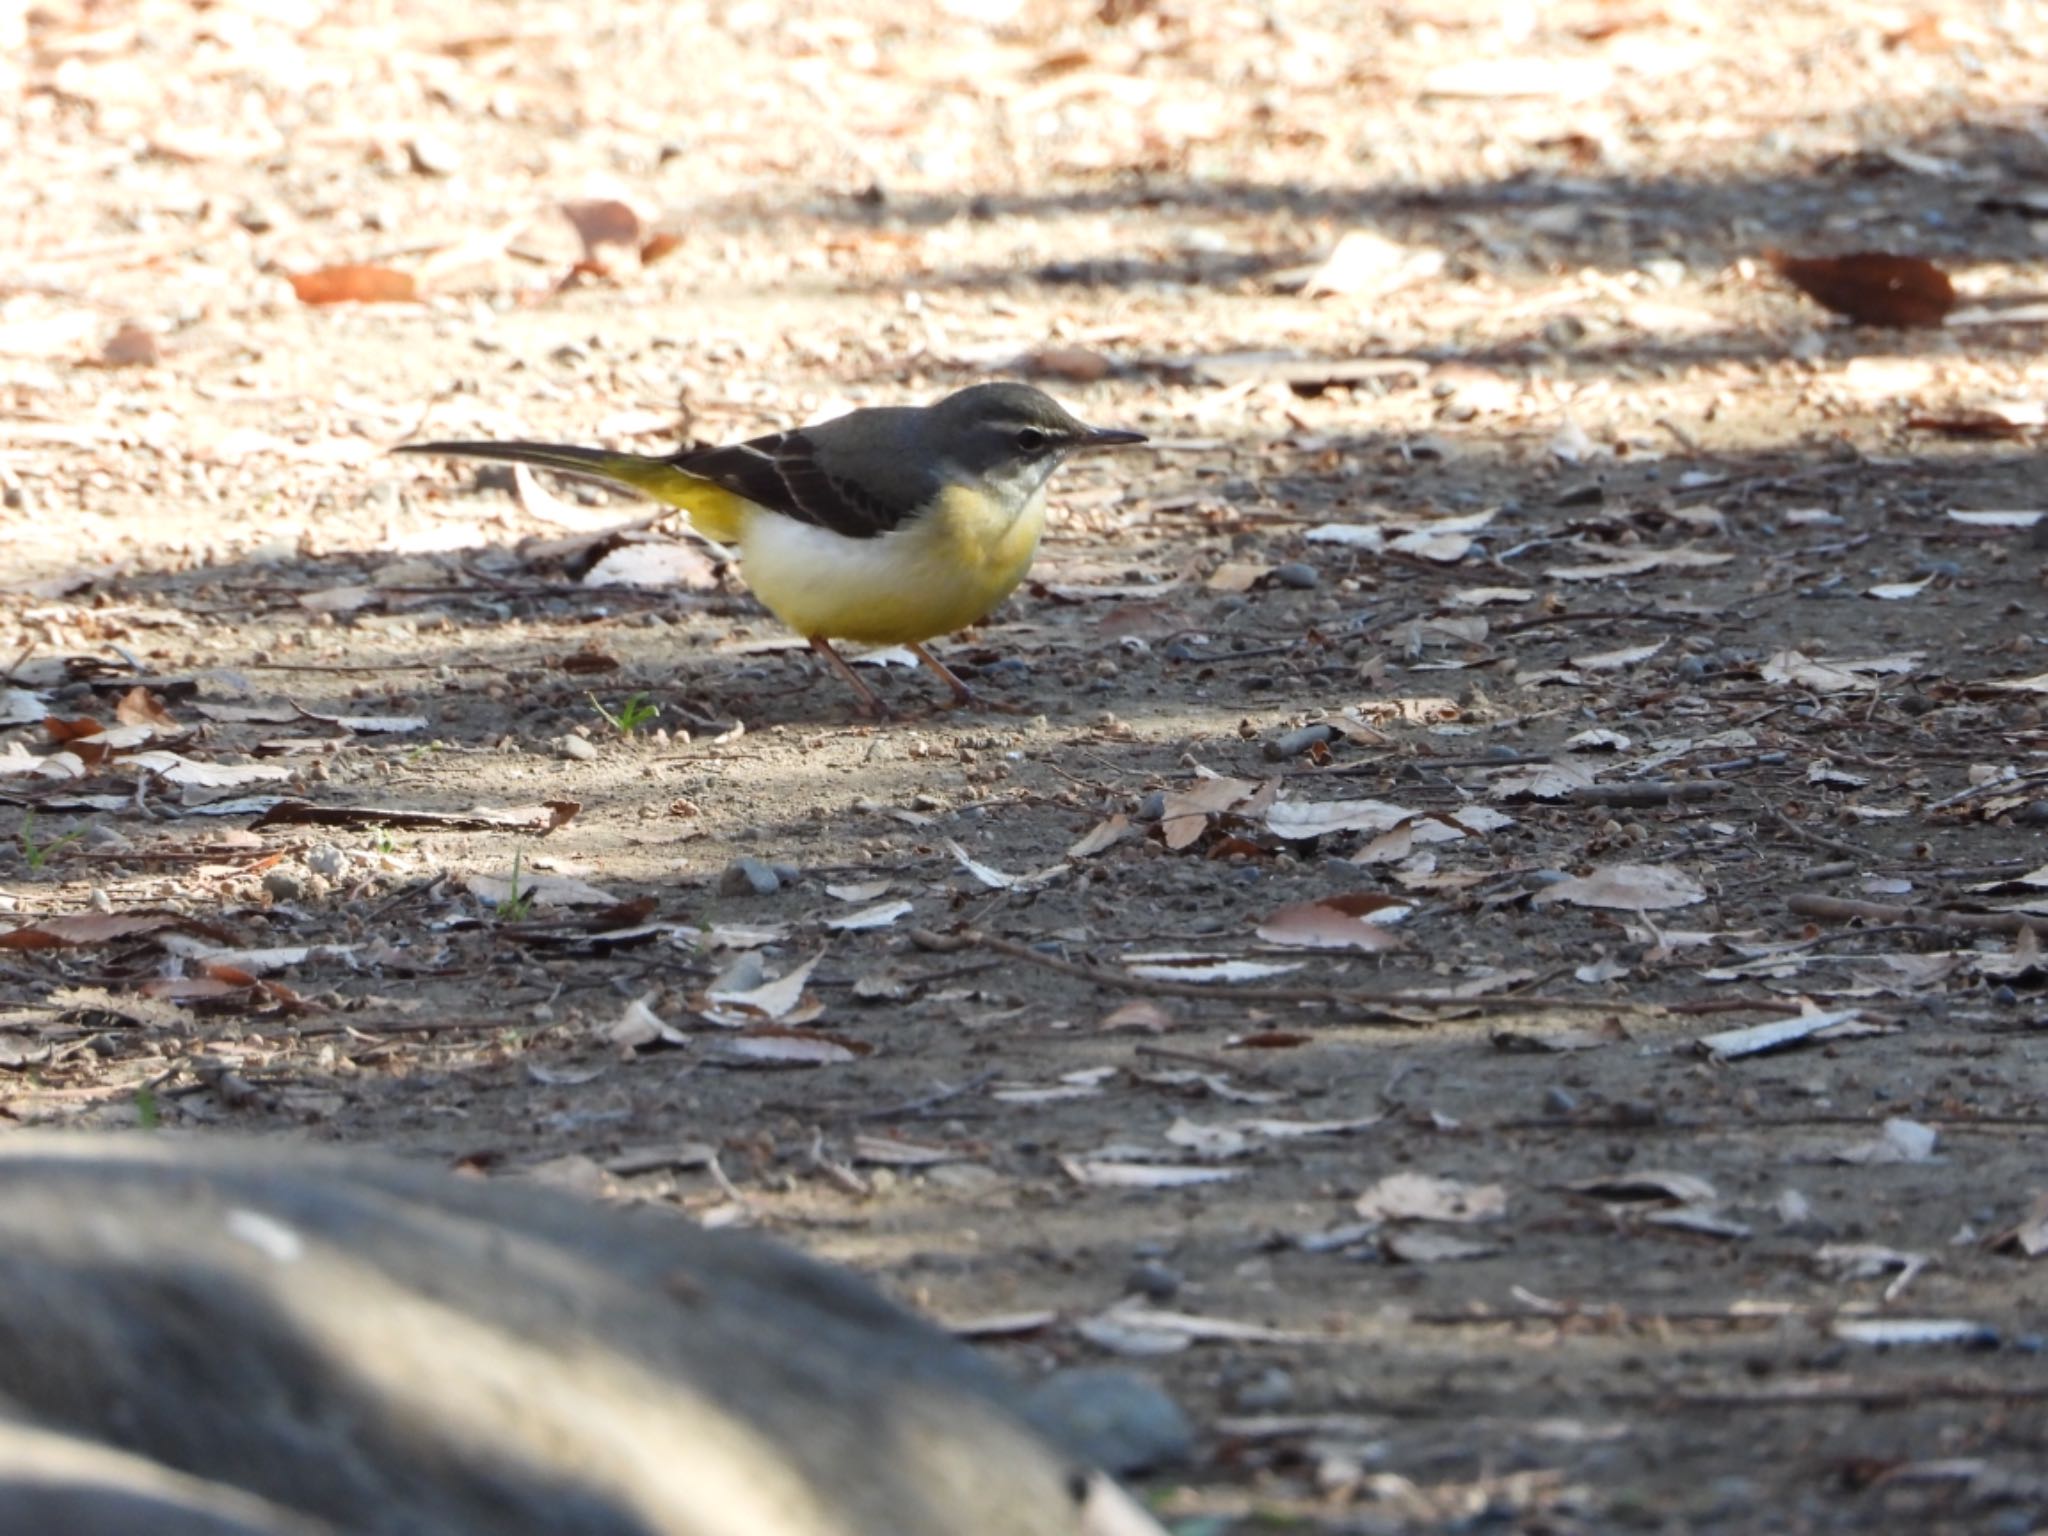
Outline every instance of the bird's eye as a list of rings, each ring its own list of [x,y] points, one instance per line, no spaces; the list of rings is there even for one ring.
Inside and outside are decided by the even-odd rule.
[[[1026,427],[1019,430],[1015,435],[1014,441],[1017,448],[1026,453],[1036,452],[1044,448],[1048,442],[1047,435],[1041,430],[1034,427]]]

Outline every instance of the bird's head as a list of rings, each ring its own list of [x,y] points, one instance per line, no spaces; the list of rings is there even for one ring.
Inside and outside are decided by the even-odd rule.
[[[961,478],[993,485],[1024,498],[1036,492],[1066,455],[1082,450],[1146,442],[1145,434],[1132,431],[1094,428],[1078,420],[1042,390],[1022,383],[997,382],[976,385],[944,398],[931,407],[927,420],[933,457],[946,461]]]

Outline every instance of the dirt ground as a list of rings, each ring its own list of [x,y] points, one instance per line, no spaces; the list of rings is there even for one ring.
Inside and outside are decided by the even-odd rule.
[[[1141,1484],[1175,1531],[2036,1531],[2048,1523],[2048,1052],[2038,955],[2044,730],[2040,259],[2048,232],[2048,39],[2037,5],[1129,3],[393,5],[374,0],[39,4],[0,16],[5,248],[0,307],[0,1112],[18,1123],[193,1125],[359,1143],[761,1225],[972,1331],[1025,1372],[1118,1360],[1157,1372],[1196,1423],[1196,1457]],[[857,404],[922,400],[987,376],[1030,376],[1091,421],[1146,430],[1150,447],[1070,466],[1034,578],[982,630],[939,647],[1002,710],[936,713],[929,677],[888,657],[869,675],[911,718],[871,726],[708,553],[628,499],[387,454],[412,437],[522,436],[638,446],[754,435]],[[1936,329],[1849,326],[1771,275],[1766,251],[1917,254],[1955,274],[1960,306]],[[309,272],[343,288],[410,283],[416,302],[315,304]]]

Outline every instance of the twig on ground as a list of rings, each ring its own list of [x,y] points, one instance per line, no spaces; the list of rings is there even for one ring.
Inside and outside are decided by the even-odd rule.
[[[1265,987],[1176,981],[1136,976],[1098,966],[1072,962],[1034,950],[1030,946],[969,928],[948,936],[928,930],[913,930],[909,937],[918,947],[941,954],[981,948],[1101,987],[1147,995],[1186,997],[1217,1001],[1320,1005],[1418,1028],[1426,1022],[1405,1016],[1402,1009],[1464,1009],[1482,1013],[1533,1011],[1544,1009],[1645,1014],[1663,1011],[1661,1004],[1539,996],[1466,996],[1452,993],[1377,991],[1360,988]]]
[[[1852,858],[1860,863],[1870,860],[1869,852],[1850,843],[1827,836],[1804,827],[1770,806],[1758,807],[1768,819],[1781,830],[1798,840]]]
[[[993,1070],[977,1073],[957,1084],[950,1085],[942,1084],[931,1092],[913,1099],[863,1111],[854,1118],[861,1120],[904,1118],[924,1115],[939,1106],[978,1089],[995,1080],[998,1074]]]
[[[1787,909],[1800,915],[1838,921],[1860,920],[1894,926],[1913,926],[1948,930],[1983,931],[2016,934],[2032,929],[2037,935],[2048,935],[2048,917],[2022,913],[1976,913],[1909,905],[1897,905],[1832,897],[1810,893],[1795,893],[1787,898]]]

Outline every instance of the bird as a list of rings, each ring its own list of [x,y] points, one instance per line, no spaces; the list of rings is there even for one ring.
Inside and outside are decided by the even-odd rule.
[[[1144,443],[1143,432],[1087,426],[1036,386],[1000,380],[969,386],[927,405],[865,407],[816,424],[719,446],[692,446],[663,456],[530,441],[443,441],[400,445],[399,452],[526,464],[622,486],[684,511],[698,534],[737,550],[741,574],[756,597],[854,690],[863,713],[880,717],[894,713],[842,658],[833,641],[906,646],[947,685],[957,706],[978,702],[972,690],[927,649],[924,642],[982,621],[1020,584],[1031,565],[1045,524],[1048,479],[1074,453]]]

